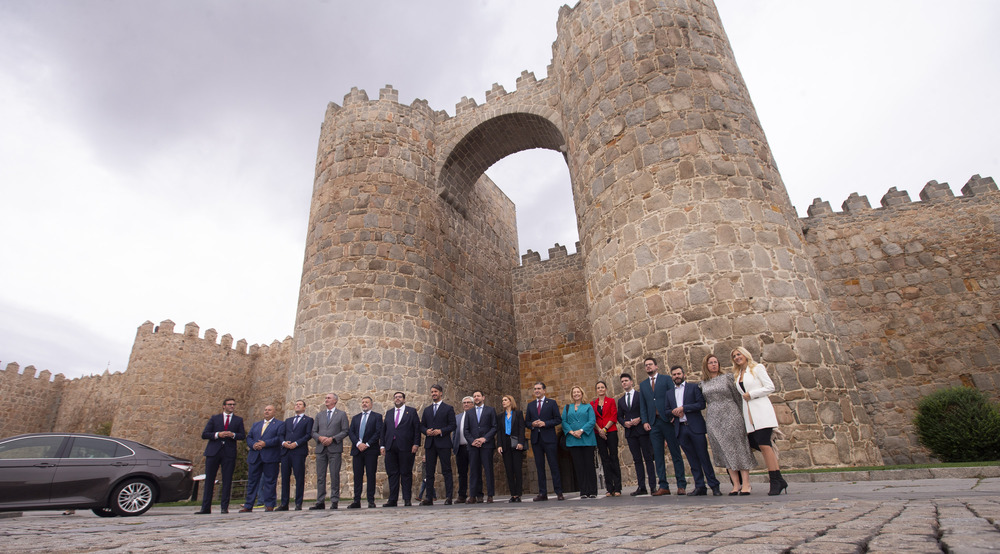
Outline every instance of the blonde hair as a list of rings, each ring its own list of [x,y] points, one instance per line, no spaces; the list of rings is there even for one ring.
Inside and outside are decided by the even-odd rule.
[[[578,386],[572,386],[570,394],[570,403],[576,403],[573,399],[573,391],[578,389],[581,393],[581,404],[585,404],[589,403],[587,396],[583,388]]]
[[[719,357],[714,354],[708,354],[704,359],[702,365],[702,381],[709,381],[712,377],[708,371],[708,360],[711,358],[715,358],[719,364],[719,370],[718,375],[720,376],[724,374],[725,372],[721,364]]]
[[[753,368],[756,364],[752,356],[748,350],[741,346],[733,349],[730,356],[735,352],[739,352],[743,355],[747,362],[745,368],[752,376],[756,377]],[[734,381],[738,381],[739,377],[739,368],[736,368],[734,362]]]
[[[502,399],[508,399],[510,403],[510,408],[512,412],[518,409],[517,403],[513,396],[509,395],[504,395],[503,394]]]

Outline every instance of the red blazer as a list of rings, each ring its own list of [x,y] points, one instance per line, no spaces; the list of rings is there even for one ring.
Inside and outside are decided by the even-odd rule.
[[[612,423],[607,429],[608,432],[617,432],[617,404],[615,399],[606,396],[600,410],[598,410],[598,399],[596,398],[590,402],[596,417],[595,429],[602,428],[610,422]]]

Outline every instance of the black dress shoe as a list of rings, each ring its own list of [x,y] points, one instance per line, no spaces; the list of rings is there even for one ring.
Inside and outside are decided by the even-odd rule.
[[[222,508],[221,511],[222,514],[227,514],[229,513],[228,508]]]
[[[564,501],[565,499],[564,495],[562,493],[558,493],[557,496],[557,500],[560,501]]]
[[[194,512],[194,514],[198,515],[211,514],[211,510],[203,510],[205,509]]]
[[[707,496],[707,488],[703,487],[698,487],[689,492],[688,492],[686,496]]]
[[[369,509],[373,509],[377,507],[375,502],[373,501],[369,501],[368,503],[368,507]]]
[[[325,508],[325,503],[319,503],[309,508],[309,510],[324,510]]]
[[[432,506],[433,504],[433,500],[431,499],[427,499],[420,502],[421,507],[422,506]],[[448,503],[447,500],[446,503]]]
[[[411,501],[408,500],[404,500],[404,507],[410,507],[412,506]]]
[[[352,502],[348,507],[348,509],[359,509],[362,507],[361,506],[360,502],[354,501],[356,502]]]
[[[630,492],[630,496],[648,495],[649,494],[647,490],[645,489],[638,489],[631,493]]]
[[[722,496],[723,494],[720,489],[720,485],[716,485],[718,486],[712,487],[713,495],[714,496]]]
[[[395,502],[385,502],[382,507],[397,507],[397,503]]]
[[[466,497],[460,496],[455,501],[456,504],[462,504],[466,503]]]
[[[453,503],[451,498],[449,498],[444,501],[444,505],[452,505],[452,503]]]
[[[339,503],[335,502],[331,504],[330,508],[331,510],[335,510],[338,509],[338,504]]]
[[[287,505],[281,505],[276,508],[275,507],[275,511],[289,511],[289,506]]]
[[[548,498],[546,494],[538,494],[537,496],[533,498],[534,503],[535,502],[542,501],[546,501],[549,499]]]
[[[300,511],[302,510],[302,506],[301,504],[297,504],[294,509],[296,510],[294,511]]]

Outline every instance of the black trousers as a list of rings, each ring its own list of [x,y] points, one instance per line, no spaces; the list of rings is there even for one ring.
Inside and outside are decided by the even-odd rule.
[[[656,490],[656,477],[652,445],[648,434],[643,435],[627,437],[627,441],[635,466],[639,490],[651,490]],[[646,486],[646,478],[647,474],[649,482],[649,489]]]
[[[605,483],[607,492],[616,492],[620,493],[622,489],[621,472],[618,451],[618,445],[619,439],[617,431],[613,432],[608,431],[607,434],[607,439],[603,439],[599,434],[596,436],[597,448],[604,469]]]
[[[456,466],[458,474],[458,497],[463,499],[467,497],[468,487],[469,459],[469,447],[466,445],[460,445],[458,451],[455,455],[456,461]]]
[[[281,496],[280,505],[285,506],[289,505],[290,495],[290,479],[294,473],[295,484],[295,506],[302,506],[304,495],[305,473],[305,465],[306,455],[301,455],[287,454],[281,457]]]
[[[364,480],[367,476],[367,485],[366,496],[369,503],[374,503],[376,488],[376,475],[379,452],[379,448],[375,447],[369,447],[368,449],[355,455],[352,462],[354,477],[354,502],[360,502]]]
[[[532,444],[532,450],[534,455],[538,480],[539,495],[543,495],[547,494],[547,487],[545,467],[547,458],[549,466],[552,473],[553,489],[556,494],[563,494],[561,478],[559,471],[557,450],[558,452],[558,447],[556,443],[548,444],[539,439],[538,441]]]
[[[202,509],[206,511],[210,510],[213,498],[214,490],[214,485],[220,466],[222,473],[222,482],[220,494],[220,508],[223,510],[228,510],[231,493],[232,481],[236,461],[235,456],[230,457],[220,454],[219,455],[206,457],[206,476],[203,497]]]
[[[523,486],[522,463],[524,451],[511,448],[503,448],[502,456],[509,488],[511,495],[520,497],[523,492]]]
[[[679,428],[678,442],[688,460],[696,488],[702,488],[707,486],[714,489],[720,484],[716,476],[709,456],[707,438],[706,434],[697,434],[690,431],[690,427],[682,424]]]
[[[596,471],[594,465],[594,446],[575,446],[567,448],[571,454],[574,470],[579,487],[581,495],[597,495],[597,484]]]
[[[494,449],[490,447],[469,447],[470,482],[470,496],[483,497],[483,475],[485,472],[485,487],[487,496],[494,496],[495,492],[494,481],[493,457]]]
[[[435,476],[435,471],[438,460],[440,460],[441,472],[444,478],[446,493],[446,498],[452,498],[453,494],[453,478],[451,460],[452,449],[449,446],[444,448],[425,448],[425,471],[427,488],[432,491],[434,490]],[[430,499],[434,496],[432,492]]]
[[[415,461],[415,454],[409,449],[401,450],[394,444],[385,454],[385,468],[388,476],[389,492],[388,503],[397,503],[401,489],[404,502],[410,502],[412,495],[413,469]]]

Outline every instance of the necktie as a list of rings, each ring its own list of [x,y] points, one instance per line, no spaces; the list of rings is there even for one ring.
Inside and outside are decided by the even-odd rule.
[[[626,402],[628,411],[629,410],[631,410],[632,400],[631,402],[632,394],[630,390],[626,397]]]
[[[655,390],[655,376],[650,378],[651,384],[651,388],[654,392]]]
[[[332,416],[333,410],[331,409],[327,412],[328,422],[332,420]]]
[[[438,405],[436,402],[433,406],[433,414],[435,417],[438,409]]]
[[[230,422],[230,415],[228,414],[227,413],[225,417],[224,430],[227,431],[228,431],[229,426]]]
[[[297,427],[298,423],[300,422],[301,416],[299,415],[297,415],[293,423],[293,427]]]
[[[540,417],[540,414],[542,406],[542,400],[538,400],[537,402],[536,415]]]
[[[368,416],[368,412],[363,412],[360,424],[359,434],[359,438],[363,441],[365,435],[364,433],[366,426]]]
[[[477,407],[477,421],[478,423],[481,419],[481,416],[482,406],[478,406],[480,407]]]
[[[401,411],[403,411],[399,408],[396,409],[395,422],[395,426],[398,427],[401,415]]]
[[[266,433],[266,429],[267,429],[269,425],[269,421],[265,421],[262,428],[261,435],[262,436]]]

